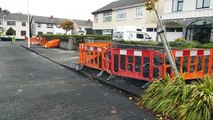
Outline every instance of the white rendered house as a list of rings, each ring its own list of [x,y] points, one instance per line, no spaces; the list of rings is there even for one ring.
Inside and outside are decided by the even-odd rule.
[[[195,40],[205,43],[213,40],[213,0],[164,0],[164,8],[164,12],[162,15],[162,20],[164,24],[166,29],[166,33],[168,40],[173,40],[177,38],[182,37],[190,41]]]

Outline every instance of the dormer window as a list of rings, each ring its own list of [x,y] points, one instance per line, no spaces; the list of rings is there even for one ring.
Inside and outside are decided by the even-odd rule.
[[[210,4],[210,0],[197,0],[196,4],[196,8],[199,9],[205,8],[209,8]]]
[[[183,0],[173,0],[173,5],[172,10],[173,12],[178,11],[182,11],[183,9]]]

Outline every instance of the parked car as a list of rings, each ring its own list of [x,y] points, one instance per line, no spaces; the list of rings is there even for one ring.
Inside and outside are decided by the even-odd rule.
[[[12,41],[12,38],[9,36],[0,36],[0,41]]]
[[[54,48],[59,47],[60,43],[60,39],[54,39],[52,40],[51,40],[45,43],[42,47],[47,48]]]

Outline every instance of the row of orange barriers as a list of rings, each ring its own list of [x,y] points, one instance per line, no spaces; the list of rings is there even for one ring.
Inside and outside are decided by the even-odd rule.
[[[79,45],[79,59],[78,63],[81,67],[85,66],[103,71],[99,75],[104,72],[106,72],[114,76],[119,76],[132,78],[140,80],[151,81],[156,78],[160,78],[165,77],[168,73],[172,77],[174,77],[174,73],[172,72],[171,67],[166,57],[166,55],[156,50],[145,50],[117,48],[111,48],[111,43],[107,42],[103,43],[85,43]],[[183,77],[187,80],[202,78],[206,75],[212,75],[213,71],[213,49],[193,49],[191,50],[185,49],[181,50],[172,50],[172,53],[179,71],[183,71]],[[78,66],[77,70],[81,69]]]
[[[47,42],[46,38],[40,37],[34,37],[30,38],[30,44],[42,45],[46,43]]]

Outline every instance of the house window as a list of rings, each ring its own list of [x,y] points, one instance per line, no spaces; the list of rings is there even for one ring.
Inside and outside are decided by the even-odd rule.
[[[16,22],[14,21],[7,21],[7,25],[11,25],[15,26],[16,24]]]
[[[205,8],[209,8],[210,4],[210,0],[197,0],[196,7],[198,9]]]
[[[105,35],[111,35],[112,31],[111,29],[106,29],[102,31],[102,34]]]
[[[157,28],[147,28],[146,31],[149,32],[156,32],[157,30]]]
[[[21,36],[25,36],[26,35],[26,31],[21,31]]]
[[[57,28],[61,28],[61,26],[60,25],[56,25]]]
[[[47,28],[53,28],[53,24],[46,24],[47,26]]]
[[[136,35],[138,39],[144,39],[144,35],[142,34],[138,34]]]
[[[0,25],[3,25],[3,21],[1,19],[0,21]]]
[[[166,28],[166,32],[183,32],[183,28]]]
[[[98,15],[94,15],[94,22],[97,23],[98,23]]]
[[[106,22],[110,22],[112,19],[112,12],[106,12],[104,13],[103,14],[103,21]]]
[[[42,25],[38,23],[37,26],[38,27],[40,28],[41,26]]]
[[[173,6],[172,11],[182,11],[183,9],[183,0],[173,0]]]
[[[142,7],[137,7],[136,10],[136,17],[142,17],[143,14]]]
[[[126,11],[124,10],[120,10],[116,11],[116,18],[117,20],[121,20],[126,19]]]
[[[22,22],[22,26],[26,26],[26,22]]]
[[[51,34],[52,36],[53,32],[47,32],[47,34]]]

